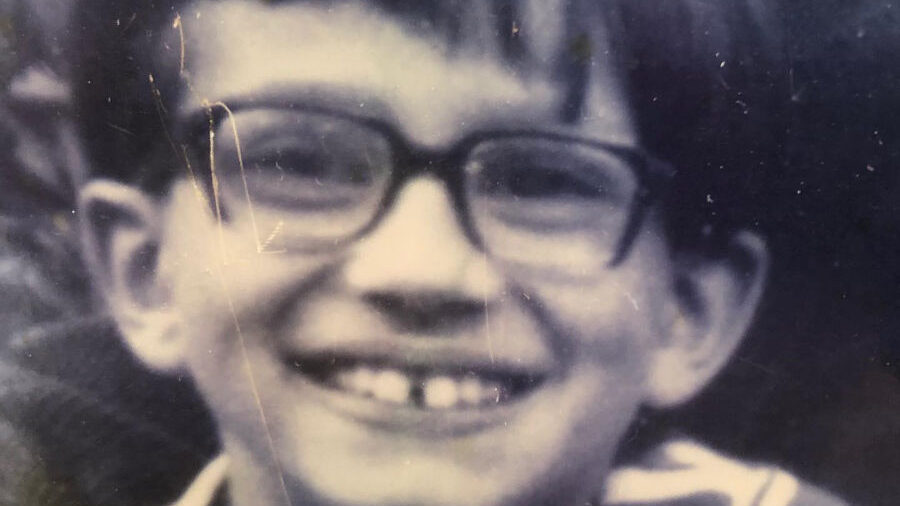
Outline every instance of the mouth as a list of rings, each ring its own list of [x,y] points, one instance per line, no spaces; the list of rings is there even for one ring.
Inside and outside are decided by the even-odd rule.
[[[389,357],[367,357],[348,355],[314,354],[310,355],[286,355],[284,361],[289,369],[322,388],[361,399],[368,399],[384,405],[434,412],[443,412],[500,408],[523,399],[542,385],[547,379],[547,373],[472,360],[436,364],[412,359],[399,360]]]

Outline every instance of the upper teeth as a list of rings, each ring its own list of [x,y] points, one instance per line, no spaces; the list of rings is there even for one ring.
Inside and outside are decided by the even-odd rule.
[[[427,376],[416,379],[397,369],[374,370],[363,365],[338,372],[335,377],[336,387],[364,396],[370,396],[382,401],[399,404],[420,402],[425,407],[432,409],[445,409],[499,403],[501,396],[501,387],[498,383],[484,380],[474,376],[455,378],[445,375]]]
[[[456,405],[460,399],[460,389],[458,383],[451,378],[444,376],[430,378],[425,382],[423,387],[424,401],[425,405],[432,408],[448,408]]]
[[[478,404],[489,401],[497,403],[500,401],[500,389],[499,385],[493,384],[487,384],[473,377],[467,377],[460,382],[459,387],[459,397],[464,401],[470,404]]]
[[[408,401],[411,387],[411,381],[405,375],[398,371],[394,370],[384,370],[376,373],[372,391],[375,397],[380,400],[398,403],[403,403]]]

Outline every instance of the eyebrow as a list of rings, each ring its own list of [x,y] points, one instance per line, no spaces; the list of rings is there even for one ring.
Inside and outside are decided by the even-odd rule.
[[[215,102],[207,101],[203,103],[193,100],[182,104],[175,112],[172,133],[177,142],[192,142],[209,135],[210,127],[217,128],[230,113],[259,109],[299,110],[307,112],[336,116],[370,125],[381,131],[387,131],[398,138],[404,138],[402,123],[387,102],[364,89],[351,86],[337,86],[330,84],[275,84],[230,95],[226,94]],[[566,111],[561,107],[556,118],[562,122],[556,125],[548,125],[545,120],[526,115],[504,116],[493,121],[486,121],[463,138],[489,133],[511,134],[515,133],[532,134],[563,138],[601,147],[643,152],[639,145],[606,140],[587,135],[565,118]],[[583,106],[583,96],[573,97],[567,95],[564,99],[575,100],[578,104],[563,104],[579,108]]]
[[[215,130],[226,116],[248,110],[271,109],[292,110],[334,116],[368,125],[397,139],[404,139],[399,122],[384,102],[373,98],[370,102],[347,95],[320,93],[310,93],[308,88],[297,94],[281,89],[248,95],[239,95],[210,104],[182,109],[177,115],[178,119],[174,133],[180,143],[207,136],[211,127]],[[647,160],[653,160],[657,172],[661,172],[664,177],[670,177],[675,172],[669,165],[658,160],[638,146],[589,137],[565,124],[559,126],[533,125],[527,122],[504,122],[488,123],[457,140],[458,142],[486,135],[514,136],[518,135],[533,136],[577,142],[608,150],[621,156],[625,153]],[[224,104],[227,109],[216,104]]]
[[[235,113],[242,110],[267,108],[290,109],[301,109],[307,111],[342,115],[360,121],[390,125],[396,128],[399,124],[398,120],[386,103],[370,94],[351,88],[337,88],[329,86],[315,86],[293,87],[277,86],[269,87],[250,93],[227,95],[213,102],[198,103],[194,102],[180,108],[175,116],[174,133],[176,138],[183,139],[209,127],[211,113],[214,125],[218,123],[228,111]]]

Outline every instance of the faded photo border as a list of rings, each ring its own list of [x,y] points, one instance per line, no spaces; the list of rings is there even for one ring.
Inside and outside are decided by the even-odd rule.
[[[783,486],[781,479],[799,479],[800,491],[809,482],[809,504],[830,504],[839,497],[851,505],[894,505],[900,496],[900,486],[894,477],[900,472],[900,5],[892,1],[862,1],[851,5],[836,1],[786,0],[724,1],[718,8],[727,14],[720,17],[702,0],[684,0],[697,9],[695,18],[678,8],[661,6],[647,19],[610,16],[611,32],[649,20],[658,23],[660,41],[641,31],[641,39],[626,41],[634,47],[658,45],[673,35],[662,30],[691,30],[683,47],[668,48],[672,56],[694,51],[721,67],[716,80],[689,82],[680,85],[688,91],[674,98],[665,94],[671,83],[658,77],[667,74],[670,80],[695,76],[687,57],[646,69],[636,59],[621,62],[641,80],[640,73],[654,74],[657,81],[646,76],[648,98],[641,111],[663,111],[673,126],[699,106],[722,112],[705,130],[709,138],[689,138],[687,129],[651,129],[659,138],[645,139],[654,149],[634,150],[621,158],[650,173],[676,173],[671,188],[660,197],[673,211],[663,222],[685,232],[671,240],[699,245],[702,254],[685,262],[693,269],[706,256],[742,270],[745,280],[768,268],[768,281],[763,285],[744,283],[761,301],[755,314],[745,316],[748,329],[742,342],[737,338],[723,354],[721,365],[710,366],[709,385],[695,396],[672,392],[659,386],[656,397],[635,407],[633,419],[609,422],[623,426],[622,443],[607,449],[616,465],[654,468],[660,461],[663,468],[691,467],[697,461],[715,462],[718,469],[733,470],[739,481],[754,474],[760,462],[770,471],[760,491]],[[312,501],[330,487],[347,492],[347,505],[361,497],[370,497],[376,488],[356,483],[353,476],[331,479],[341,472],[340,448],[333,459],[324,457],[314,471],[307,471],[319,488],[292,482],[289,459],[277,457],[293,442],[289,434],[268,433],[271,424],[296,415],[283,413],[293,397],[259,396],[257,388],[282,385],[279,375],[254,372],[218,398],[208,393],[215,385],[215,365],[196,366],[192,372],[158,348],[144,350],[131,342],[121,316],[110,308],[110,294],[97,275],[95,244],[83,237],[90,209],[112,224],[123,209],[129,212],[122,223],[139,230],[163,228],[167,215],[145,210],[159,202],[205,194],[199,199],[221,223],[240,223],[241,214],[228,215],[229,195],[249,200],[252,190],[267,194],[278,212],[324,205],[313,199],[303,204],[285,204],[291,191],[301,191],[280,180],[264,180],[256,187],[235,177],[235,185],[202,173],[209,159],[219,155],[221,171],[230,168],[223,154],[240,161],[231,167],[243,177],[245,155],[249,161],[255,153],[241,150],[268,134],[256,109],[263,100],[251,101],[244,112],[233,100],[193,104],[199,112],[200,153],[189,153],[175,129],[169,130],[166,121],[179,115],[179,97],[163,96],[177,82],[188,82],[207,98],[221,88],[221,82],[239,77],[212,65],[203,69],[197,62],[209,56],[184,45],[205,37],[208,42],[223,34],[200,23],[202,9],[146,9],[157,17],[155,25],[129,15],[127,5],[119,15],[92,19],[77,7],[78,0],[0,0],[0,504],[172,504],[181,496],[183,505],[226,500],[217,484],[204,492],[203,471],[228,473],[220,457],[229,448],[243,447],[230,439],[245,429],[249,439],[263,441],[272,457],[257,467],[231,497],[247,497],[241,488],[273,482],[273,475],[282,491],[266,497],[273,505],[304,495]],[[512,242],[522,237],[507,231],[490,232],[499,219],[489,210],[480,215],[467,191],[484,191],[494,180],[472,189],[456,181],[454,157],[488,165],[506,152],[493,145],[518,147],[519,137],[538,137],[537,145],[586,139],[555,131],[534,136],[531,126],[536,121],[524,118],[512,142],[505,144],[507,133],[482,141],[478,135],[453,144],[452,157],[428,146],[442,131],[428,138],[427,120],[399,127],[366,109],[363,122],[358,114],[322,112],[317,90],[277,116],[281,126],[327,115],[329,128],[342,121],[357,143],[390,144],[392,154],[403,153],[386,163],[422,162],[423,173],[394,171],[382,181],[385,198],[371,204],[371,222],[351,221],[352,234],[326,218],[316,225],[282,220],[278,214],[251,208],[255,253],[271,254],[269,259],[308,253],[289,239],[324,236],[327,242],[379,231],[378,224],[390,222],[393,215],[379,207],[419,204],[404,190],[412,187],[423,194],[420,213],[440,218],[443,208],[428,203],[446,203],[446,210],[463,208],[467,217],[456,233],[476,249],[518,262],[547,264],[552,273],[534,284],[558,287],[557,279],[593,268],[593,261],[552,265],[561,245],[541,242],[546,257],[523,255]],[[88,74],[82,61],[97,62],[105,55],[77,56],[81,40],[86,51],[104,51],[103,44],[117,39],[98,35],[97,23],[115,22],[113,34],[159,26],[161,31],[146,38],[158,42],[176,81],[167,82],[164,75],[133,76],[130,82],[146,83],[144,104],[156,123],[145,131],[114,122],[108,116],[87,121],[85,106],[101,107],[106,91],[111,104],[131,92],[119,87],[123,83],[81,82]],[[422,333],[422,328],[439,328],[431,313],[488,315],[486,294],[483,308],[469,304],[482,296],[397,298],[387,277],[401,274],[384,268],[349,274],[345,278],[368,291],[364,302],[377,309],[365,314],[401,314],[403,333]],[[246,312],[232,308],[228,324],[239,328],[243,360],[247,364],[268,364],[267,358],[254,357],[255,347],[244,348],[244,339],[260,329],[252,327],[253,317],[260,321],[300,314],[290,301],[304,296],[321,304],[320,312],[357,318],[356,300],[339,299],[340,304],[312,298],[305,292],[319,280],[283,286],[284,279],[265,279],[278,287],[278,309],[263,310],[245,300]],[[97,165],[123,167],[115,164],[137,152],[153,154],[158,148],[175,166],[198,171],[192,186],[158,199],[157,186],[166,184],[138,169],[136,181],[128,181],[142,191],[118,193],[91,183],[117,177],[113,172],[98,170]],[[437,24],[450,33],[468,23],[477,27],[484,16],[492,16],[489,28],[470,44],[478,48],[497,37],[492,31],[510,25],[509,66],[524,65],[519,32],[530,28],[521,18],[504,19],[498,5],[517,3],[450,2],[464,20]],[[488,389],[499,399],[535,389],[533,374],[514,367],[490,369],[471,390],[483,398]],[[553,304],[531,303],[527,288],[497,289],[504,297],[520,297],[521,306],[547,320],[540,321],[563,334],[568,324],[589,328],[596,311],[564,309],[557,312],[573,318],[558,323]],[[597,83],[596,54],[583,57],[596,42],[578,36],[566,41],[570,59],[541,70],[549,76],[572,74]],[[436,408],[450,389],[457,400],[464,377],[453,387],[431,383],[436,390],[429,401],[426,359],[409,359],[420,385],[402,396],[407,402]],[[509,91],[516,82],[489,85],[492,67],[459,67],[485,78],[479,87],[451,74],[435,74],[433,86],[469,87],[495,100],[513,95]],[[244,18],[249,29],[216,40],[217,50],[238,52],[261,44],[262,37],[289,34],[269,33],[267,24]],[[463,496],[452,489],[452,478],[433,475],[433,483],[409,485],[409,496],[402,496],[404,481],[377,498],[387,505],[393,493],[406,500],[423,490],[434,491],[439,505]],[[766,29],[736,35],[750,49],[721,48],[721,53],[703,42],[719,40],[716,31],[742,25],[745,16]],[[610,234],[622,236],[622,245],[608,248],[608,265],[615,265],[631,247],[631,220],[606,212]],[[226,427],[232,398],[255,397],[253,415],[261,418],[266,434],[243,426],[245,420],[235,414],[237,427]],[[267,273],[232,262],[235,294],[246,288],[246,298],[266,293],[259,285]],[[571,163],[602,158],[630,140],[611,134],[612,141],[577,144]],[[676,152],[680,162],[722,159],[742,168],[730,174],[724,165],[701,166],[700,176],[686,179],[664,159]],[[384,2],[376,8],[414,13],[403,21],[416,36],[436,26],[419,20],[440,17],[421,15],[409,2]],[[563,223],[568,230],[578,229],[577,220],[511,207],[518,223]],[[535,480],[534,486],[576,488],[564,480],[599,480],[600,471],[547,472],[558,484]],[[534,97],[547,97],[540,83],[521,89],[522,103],[510,105],[505,121],[539,102]],[[767,254],[759,251],[753,239],[723,241],[734,222],[767,242]],[[199,263],[203,251],[190,250],[205,239],[227,242],[228,236],[210,226],[210,235],[185,239],[181,248],[195,252]],[[585,18],[568,21],[580,27],[602,2],[560,2]],[[356,169],[360,159],[379,155],[377,149],[353,152],[354,143],[334,141]],[[491,479],[503,460],[475,455],[472,466]],[[615,118],[615,106],[633,99],[612,93],[603,103],[590,105]],[[529,336],[530,328],[515,316],[497,312],[496,319]],[[391,448],[395,441],[376,439],[368,447],[375,467],[390,459],[379,460],[378,449]],[[461,190],[443,191],[413,185],[439,177],[449,188],[456,184]],[[400,352],[366,351],[373,363],[391,362]],[[302,368],[317,370],[319,357],[301,347]],[[299,276],[296,265],[273,268],[271,278]],[[505,497],[488,486],[472,488],[470,497]],[[390,248],[369,250],[389,258],[410,242],[390,242]],[[741,116],[767,119],[750,131],[742,127]],[[399,118],[414,118],[419,110],[398,107],[390,113]],[[453,348],[461,362],[475,362],[477,353]],[[230,367],[228,350],[209,350],[223,366]],[[572,85],[564,100],[589,103]],[[570,498],[567,491],[539,496],[543,502]],[[134,253],[134,257],[151,264],[157,250]],[[151,306],[160,294],[150,289],[140,300]],[[624,299],[623,306],[638,310],[645,299]],[[439,228],[410,229],[405,233],[428,236]],[[616,54],[623,39],[612,37],[608,53]],[[212,317],[215,301],[207,313],[198,309],[194,321]],[[495,386],[485,378],[501,377],[513,387]],[[629,385],[615,385],[612,396],[626,395]],[[410,59],[435,48],[409,48]],[[169,331],[167,319],[153,328],[159,335]],[[670,500],[650,493],[633,501]],[[615,483],[595,487],[607,494],[617,491]],[[340,335],[341,330],[323,318],[326,331]],[[443,242],[436,255],[461,246]],[[522,477],[535,468],[522,458]],[[382,476],[360,472],[359,483]],[[530,147],[521,151],[538,158],[543,151]],[[715,134],[727,130],[732,136],[720,143]],[[100,146],[108,158],[86,154]],[[140,277],[147,269],[140,265],[128,275]],[[400,38],[409,34],[385,31],[379,35]],[[317,441],[300,441],[326,454]],[[382,325],[362,318],[354,326]],[[533,348],[509,348],[526,357]],[[747,157],[759,156],[759,167],[750,166]],[[575,422],[565,437],[585,428]],[[314,407],[305,412],[310,420],[320,415]],[[539,436],[532,456],[542,457]],[[729,143],[745,142],[743,150],[732,150]],[[660,446],[671,439],[687,446]],[[455,277],[454,289],[469,290]],[[657,219],[652,208],[641,219]],[[119,58],[124,48],[107,48]],[[141,139],[155,137],[161,148]],[[553,38],[549,30],[532,36]],[[390,73],[375,63],[373,72]],[[578,456],[577,445],[563,446]],[[384,383],[406,380],[384,376]],[[474,277],[487,275],[473,266]],[[565,290],[552,291],[562,301]],[[332,277],[330,269],[315,272]],[[408,449],[413,458],[425,456]],[[511,472],[510,484],[520,478]],[[538,358],[530,367],[540,369]],[[339,174],[350,179],[360,174]],[[194,223],[183,217],[186,228]],[[671,25],[659,21],[671,17]]]

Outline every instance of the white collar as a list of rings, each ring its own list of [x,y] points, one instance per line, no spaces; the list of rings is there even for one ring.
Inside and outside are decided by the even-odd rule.
[[[744,506],[789,506],[799,491],[799,482],[790,474],[778,468],[752,465],[722,455],[694,442],[683,440],[666,442],[655,451],[647,467],[628,467],[615,469],[606,480],[604,504],[641,503],[662,503],[707,493],[712,493],[729,498],[728,504]],[[208,463],[178,500],[169,506],[209,506],[225,483],[229,461],[223,453]]]
[[[224,484],[227,477],[227,473],[229,462],[227,455],[222,454],[209,462],[200,472],[191,484],[179,498],[169,506],[210,506],[217,494]]]

